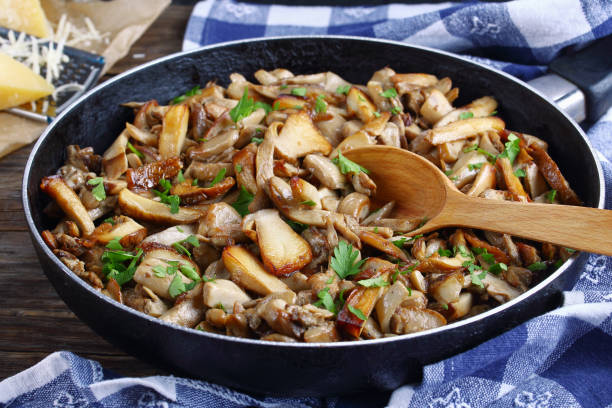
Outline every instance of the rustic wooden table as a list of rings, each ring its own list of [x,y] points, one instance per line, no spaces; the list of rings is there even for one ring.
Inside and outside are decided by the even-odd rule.
[[[166,373],[126,354],[102,339],[72,313],[58,296],[44,274],[35,254],[27,229],[21,201],[21,182],[26,161],[32,146],[21,149],[0,160],[0,270],[2,274],[0,285],[0,380],[26,369],[53,352],[66,349],[83,357],[97,360],[106,368],[127,376],[142,376]],[[193,6],[172,4],[132,48],[129,55],[115,65],[103,80],[145,62],[181,50],[183,32]]]

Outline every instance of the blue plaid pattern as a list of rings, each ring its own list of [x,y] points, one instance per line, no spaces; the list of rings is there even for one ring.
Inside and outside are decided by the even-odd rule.
[[[419,5],[392,4],[373,7],[298,7],[241,3],[231,0],[205,0],[195,6],[186,31],[183,46],[185,50],[217,42],[253,37],[301,34],[341,34],[386,38],[439,48],[464,54],[523,79],[531,79],[542,74],[547,64],[566,46],[580,44],[612,33],[612,0],[520,0],[503,3],[451,3]],[[612,258],[592,254],[577,284],[566,293],[564,307],[532,320],[471,350],[425,368],[422,383],[402,386],[392,393],[388,402],[389,407],[473,408],[482,407],[523,407],[527,408],[612,407]],[[0,407],[7,407],[173,407],[330,407],[381,406],[381,395],[319,399],[256,398],[210,383],[171,377],[121,378],[105,370],[97,363],[66,352],[56,352],[28,370],[0,382]],[[599,154],[606,179],[606,208],[612,209],[612,114],[612,109],[588,130],[588,136]]]

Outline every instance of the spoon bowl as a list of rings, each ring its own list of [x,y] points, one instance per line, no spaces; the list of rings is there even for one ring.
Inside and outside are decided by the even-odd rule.
[[[464,227],[488,230],[590,252],[612,255],[612,211],[585,207],[496,200],[468,196],[459,191],[445,174],[427,159],[404,149],[381,145],[356,148],[342,154],[367,169],[377,188],[375,203],[380,204],[395,201],[393,217],[421,220],[421,226],[405,235],[412,236],[445,227]]]

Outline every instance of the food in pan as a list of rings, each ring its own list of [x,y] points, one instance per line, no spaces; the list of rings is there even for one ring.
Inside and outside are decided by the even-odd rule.
[[[286,342],[325,342],[386,337],[423,331],[475,315],[519,296],[570,257],[574,250],[491,232],[448,227],[425,235],[409,236],[425,220],[393,218],[394,202],[375,203],[376,187],[367,170],[342,154],[354,147],[382,144],[408,149],[432,161],[463,193],[488,199],[580,205],[579,199],[547,152],[547,142],[535,136],[507,130],[495,99],[487,95],[459,108],[452,105],[460,92],[449,79],[421,73],[398,74],[388,67],[375,72],[366,85],[352,84],[332,72],[297,76],[284,69],[255,72],[258,85],[235,73],[226,89],[213,82],[194,88],[161,106],[156,100],[126,103],[136,114],[101,157],[90,147],[68,146],[65,166],[41,181],[41,189],[54,199],[45,211],[63,218],[54,229],[41,232],[46,243],[68,268],[104,294],[139,311],[185,327],[234,336]]]

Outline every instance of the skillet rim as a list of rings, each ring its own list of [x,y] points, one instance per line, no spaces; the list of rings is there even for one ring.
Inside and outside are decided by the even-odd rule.
[[[430,335],[437,335],[464,326],[469,326],[512,307],[529,297],[535,296],[572,266],[580,256],[587,256],[585,252],[575,253],[558,269],[553,272],[545,279],[516,298],[480,314],[433,329],[420,332],[364,341],[345,341],[330,343],[309,343],[301,342],[291,343],[242,338],[201,331],[172,324],[133,309],[110,298],[97,291],[74,273],[55,256],[44,242],[32,216],[32,210],[29,205],[28,186],[35,157],[40,147],[51,134],[65,116],[95,93],[112,84],[149,67],[166,61],[216,49],[247,43],[286,40],[318,39],[359,41],[410,48],[447,57],[480,67],[498,74],[515,83],[516,86],[526,88],[563,115],[586,144],[596,165],[599,188],[599,199],[596,208],[604,208],[605,200],[605,184],[601,165],[591,144],[583,130],[569,115],[547,99],[542,93],[523,81],[502,71],[453,53],[424,46],[409,44],[398,41],[356,36],[332,35],[297,35],[287,36],[261,37],[231,41],[209,45],[191,50],[174,53],[148,62],[126,71],[96,86],[84,94],[65,109],[49,124],[32,149],[25,166],[22,184],[22,202],[28,228],[34,244],[41,248],[44,255],[52,261],[64,274],[90,293],[117,310],[127,312],[167,329],[183,331],[187,335],[197,335],[212,339],[236,342],[257,347],[276,347],[318,349],[325,348],[365,347],[400,341],[405,341]]]

